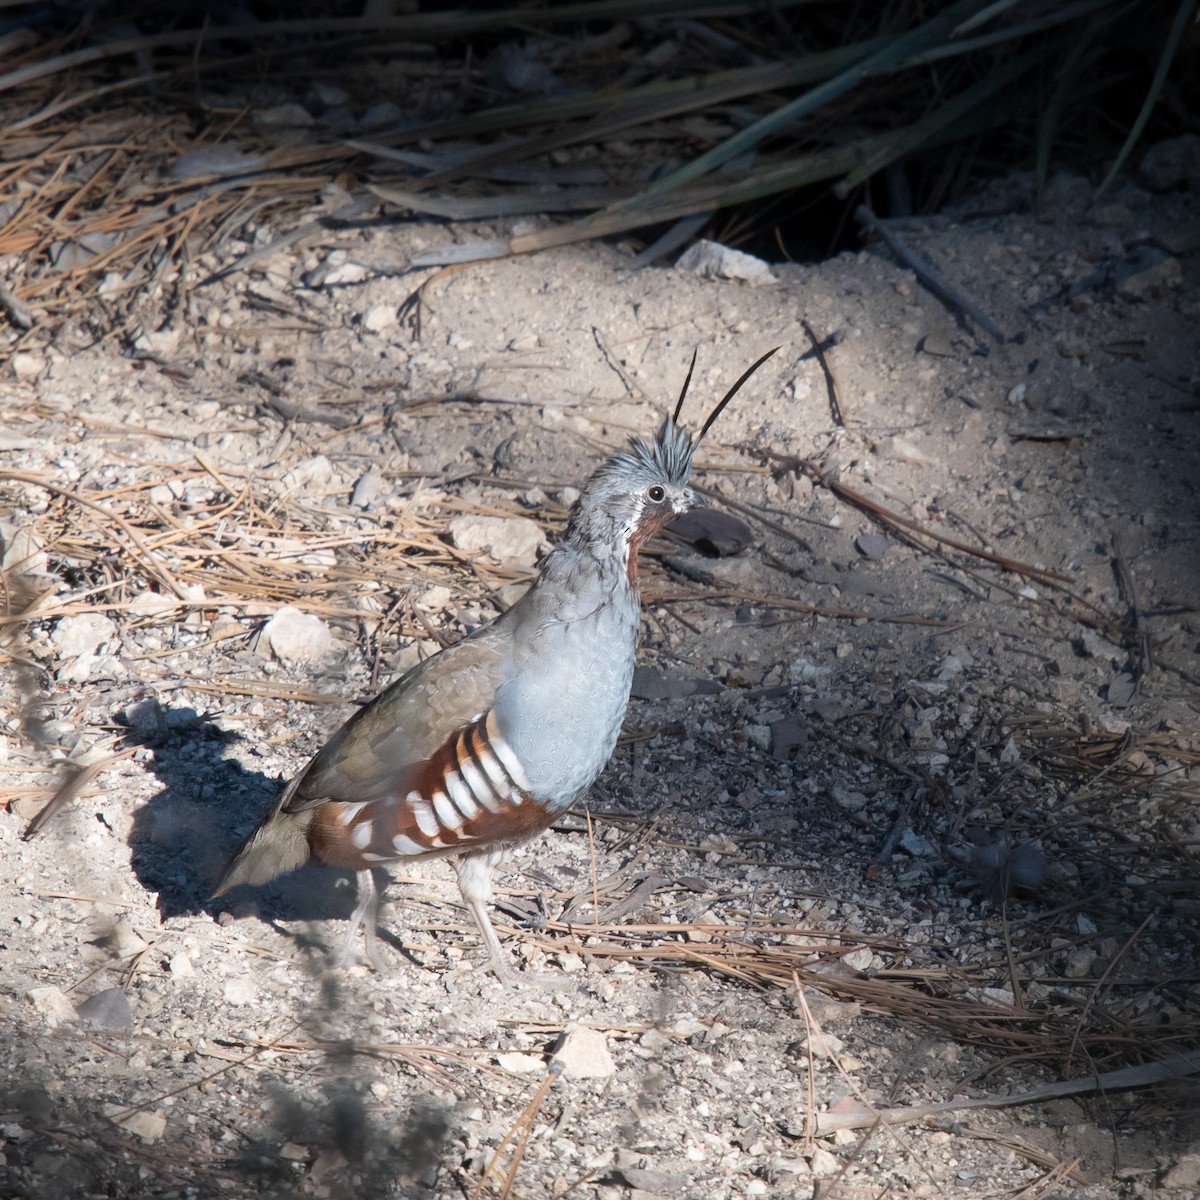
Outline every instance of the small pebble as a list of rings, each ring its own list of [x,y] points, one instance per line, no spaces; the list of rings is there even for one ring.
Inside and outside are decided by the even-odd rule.
[[[395,326],[398,321],[397,309],[394,305],[386,304],[377,304],[368,308],[364,314],[362,320],[363,327],[371,332],[378,333]]]
[[[98,1027],[117,1030],[131,1029],[133,1023],[131,1009],[127,998],[122,988],[114,987],[99,992],[81,1002],[77,1007],[79,1018]]]
[[[292,606],[284,606],[278,610],[264,626],[260,635],[260,644],[281,661],[292,664],[316,661],[333,655],[337,647],[329,628],[314,614],[304,613]]]
[[[606,1078],[615,1074],[616,1068],[603,1033],[580,1025],[568,1024],[556,1046],[551,1060],[552,1064],[557,1063],[567,1078]]]
[[[883,558],[890,546],[890,540],[883,534],[870,532],[858,535],[855,541],[856,549],[865,557],[871,560],[878,560]]]

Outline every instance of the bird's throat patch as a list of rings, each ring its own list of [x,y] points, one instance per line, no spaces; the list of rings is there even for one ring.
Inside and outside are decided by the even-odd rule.
[[[641,548],[664,528],[676,514],[672,508],[655,506],[644,510],[630,538],[627,562],[627,572],[630,583],[636,589],[638,585],[638,555]]]

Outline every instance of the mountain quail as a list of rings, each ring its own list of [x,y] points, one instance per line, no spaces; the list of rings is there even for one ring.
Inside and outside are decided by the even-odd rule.
[[[492,871],[508,850],[541,832],[585,795],[610,758],[620,733],[630,694],[639,628],[638,549],[695,500],[687,484],[695,449],[724,407],[773,350],[749,367],[717,405],[693,440],[677,423],[692,371],[688,372],[676,409],[653,439],[637,438],[595,470],[571,511],[564,539],[543,560],[535,582],[517,603],[497,619],[413,668],[349,719],[283,791],[273,809],[232,858],[214,891],[214,898],[240,884],[260,885],[310,860],[357,871],[359,894],[343,956],[365,920],[368,959],[378,968],[373,943],[379,896],[371,868],[412,858],[454,857],[462,896],[478,927],[498,977],[511,982],[511,968],[488,915]]]

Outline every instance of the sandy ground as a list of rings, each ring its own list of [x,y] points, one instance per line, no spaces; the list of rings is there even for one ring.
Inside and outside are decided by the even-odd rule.
[[[10,611],[31,610],[6,631],[0,774],[0,1037],[10,1085],[0,1097],[0,1196],[484,1196],[577,1197],[1135,1196],[1200,1189],[1194,1078],[1138,1090],[1093,1086],[1098,1073],[1167,1062],[1196,1043],[1200,621],[1200,275],[1156,244],[1187,215],[1189,197],[1126,186],[1095,207],[1085,180],[1061,176],[1037,212],[1020,178],[948,214],[900,226],[905,242],[990,318],[1003,341],[959,319],[881,247],[812,267],[783,264],[760,286],[665,266],[633,270],[628,246],[592,246],[479,265],[436,278],[396,272],[414,251],[489,231],[402,223],[328,233],[204,289],[192,285],[249,249],[237,242],[195,264],[181,305],[149,306],[132,348],[67,323],[8,363],[0,383],[0,490]],[[393,676],[498,611],[531,576],[538,533],[553,541],[579,485],[607,448],[656,426],[698,348],[693,422],[759,353],[782,346],[713,429],[696,480],[741,523],[707,531],[716,547],[663,539],[646,556],[642,665],[623,743],[582,812],[519,854],[501,875],[499,924],[527,982],[507,991],[478,968],[483,952],[444,863],[395,873],[383,917],[388,972],[327,967],[353,899],[338,872],[314,870],[213,905],[205,899],[223,860],[326,734]],[[1060,1079],[1083,1079],[1083,1095],[821,1133],[816,1117],[1026,1092]],[[100,763],[33,840],[22,831],[72,768]],[[845,423],[838,426],[804,322],[823,343]],[[285,605],[317,618],[294,643],[269,622]],[[466,548],[477,517],[504,520],[488,551]]]

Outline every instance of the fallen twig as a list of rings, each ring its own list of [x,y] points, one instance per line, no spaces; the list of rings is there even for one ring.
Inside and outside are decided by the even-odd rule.
[[[1006,1095],[966,1098],[909,1107],[874,1110],[855,1101],[844,1101],[816,1117],[817,1136],[829,1135],[841,1129],[861,1129],[877,1124],[889,1125],[907,1123],[938,1114],[981,1108],[997,1108],[1038,1103],[1070,1096],[1126,1090],[1168,1081],[1189,1078],[1200,1073],[1200,1051],[1175,1055],[1157,1062],[1049,1084],[1023,1092]]]
[[[977,306],[950,285],[926,262],[907,246],[903,239],[876,216],[870,208],[864,205],[856,209],[856,215],[869,231],[878,235],[897,259],[912,270],[927,289],[951,308],[970,317],[972,321],[998,342],[1005,343],[1008,339]]]

